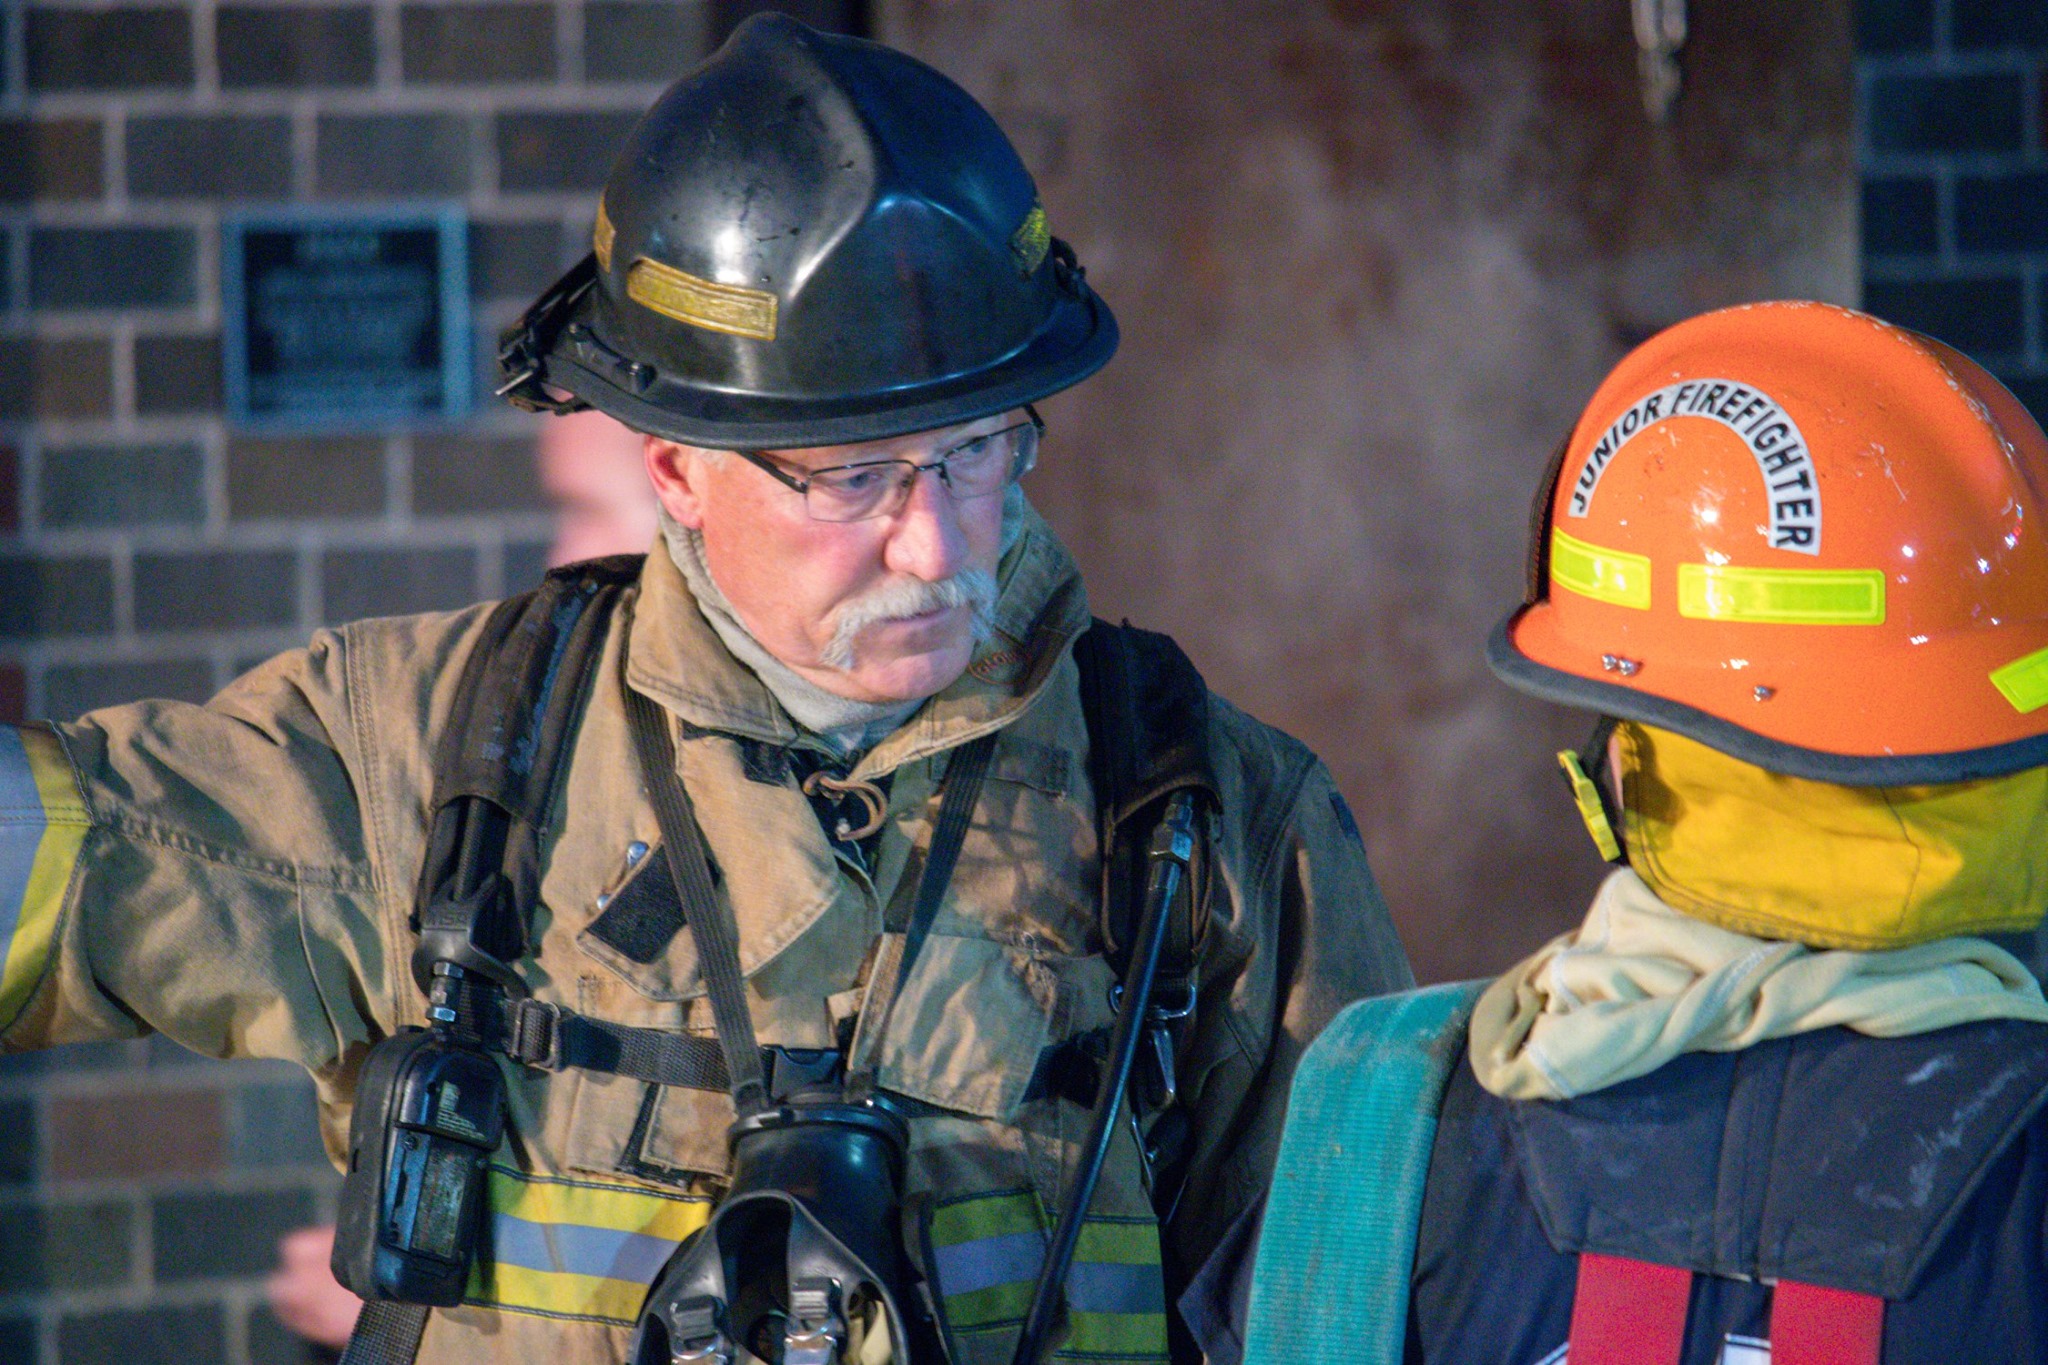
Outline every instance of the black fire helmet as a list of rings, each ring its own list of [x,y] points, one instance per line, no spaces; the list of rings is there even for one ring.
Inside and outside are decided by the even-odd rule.
[[[998,414],[1080,382],[1111,358],[1119,329],[1065,242],[1051,236],[1032,178],[993,118],[956,84],[926,65],[880,44],[818,32],[784,15],[765,12],[745,22],[716,54],[668,89],[634,128],[606,183],[590,254],[547,291],[501,339],[502,394],[521,407],[562,412],[593,406],[642,431],[709,448],[787,448],[865,442]]]

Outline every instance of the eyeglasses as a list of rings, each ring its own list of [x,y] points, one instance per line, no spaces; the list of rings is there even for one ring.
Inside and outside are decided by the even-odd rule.
[[[1045,426],[1033,408],[1025,406],[1028,421],[966,438],[948,447],[927,463],[898,459],[861,462],[806,471],[803,475],[793,474],[762,452],[742,449],[734,452],[804,498],[808,516],[817,521],[843,523],[893,516],[905,507],[918,474],[933,471],[955,500],[963,501],[996,495],[1032,469]]]

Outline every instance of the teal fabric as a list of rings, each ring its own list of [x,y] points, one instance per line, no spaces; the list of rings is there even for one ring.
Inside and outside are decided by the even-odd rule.
[[[1472,1008],[1485,982],[1445,985],[1362,1001],[1339,1013],[1304,1055],[1298,1067],[1254,1266],[1244,1365],[1401,1365],[1410,1285],[1420,1213],[1441,1100],[1453,1067],[1461,1058]]]

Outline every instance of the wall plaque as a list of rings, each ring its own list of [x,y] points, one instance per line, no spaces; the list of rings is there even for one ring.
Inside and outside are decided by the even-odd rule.
[[[229,216],[223,223],[222,272],[224,392],[229,420],[248,426],[303,429],[358,429],[459,419],[471,408],[472,378],[466,219],[460,207],[352,211],[315,207],[246,212]]]

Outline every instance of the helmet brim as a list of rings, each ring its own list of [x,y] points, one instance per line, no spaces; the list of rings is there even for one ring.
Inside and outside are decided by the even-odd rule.
[[[1524,605],[1507,615],[1487,640],[1487,662],[1497,677],[1518,691],[1559,704],[1655,726],[1682,734],[1738,759],[1787,776],[1848,786],[1907,786],[1952,783],[2001,776],[2048,763],[2048,733],[2002,743],[1958,751],[1918,754],[1862,754],[1830,752],[1771,739],[1691,706],[1668,700],[1624,684],[1600,681],[1546,665],[1530,657],[1515,643],[1515,628],[1533,608]]]
[[[1061,296],[1045,324],[1025,345],[994,363],[935,383],[846,396],[790,397],[734,392],[696,383],[681,375],[658,374],[631,390],[598,368],[610,351],[597,327],[599,292],[589,289],[574,303],[543,359],[541,383],[569,393],[636,430],[695,446],[718,449],[789,449],[862,443],[955,425],[1006,412],[1069,388],[1100,370],[1113,357],[1121,334],[1104,300],[1084,285],[1077,294]]]

